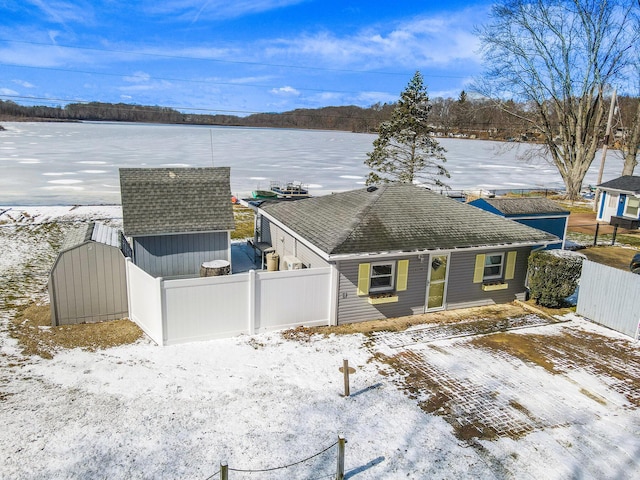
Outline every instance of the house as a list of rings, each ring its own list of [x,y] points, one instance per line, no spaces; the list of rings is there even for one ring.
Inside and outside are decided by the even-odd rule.
[[[564,249],[570,212],[553,201],[543,197],[509,197],[507,198],[480,198],[469,203],[471,205],[515,221],[522,224],[545,231],[558,237],[560,241],[546,245],[548,249]]]
[[[127,286],[126,278],[125,257],[130,255],[128,245],[118,230],[99,223],[92,222],[73,229],[67,235],[49,274],[48,286],[51,308],[52,326],[84,323],[88,323],[120,319],[128,316]]]
[[[601,192],[597,214],[597,221],[607,222],[613,225],[629,229],[637,229],[640,217],[640,176],[622,176],[596,186]]]
[[[390,184],[290,202],[263,202],[257,209],[260,237],[257,241],[270,243],[279,255],[282,269],[331,267],[333,272],[330,302],[335,310],[335,322],[339,324],[424,313],[431,311],[510,302],[525,295],[525,279],[530,251],[560,241],[555,235],[518,223],[410,184]]]
[[[207,168],[120,168],[120,179],[124,234],[131,239],[134,263],[146,272],[155,277],[198,276],[202,263],[214,260],[231,261],[230,233],[235,227],[230,188],[230,167],[211,167]]]

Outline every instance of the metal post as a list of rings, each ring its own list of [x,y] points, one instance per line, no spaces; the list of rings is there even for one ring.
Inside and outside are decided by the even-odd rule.
[[[344,471],[345,449],[346,440],[343,435],[338,435],[338,450],[337,465],[336,480],[344,480]]]
[[[597,240],[599,229],[599,223],[596,223],[596,227],[594,236],[593,245],[594,246],[598,245],[597,244]]]
[[[224,461],[220,463],[220,476],[221,480],[228,480],[228,466],[227,462],[224,462]]]
[[[349,374],[349,370],[348,361],[347,359],[343,359],[343,366],[344,388],[344,396],[347,397],[350,395]]]

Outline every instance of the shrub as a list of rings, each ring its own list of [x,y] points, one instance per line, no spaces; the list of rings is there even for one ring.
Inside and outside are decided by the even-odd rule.
[[[529,258],[528,284],[531,298],[539,305],[551,308],[557,308],[564,305],[564,299],[571,295],[576,289],[581,273],[583,256],[558,253],[559,251],[542,251],[532,253]]]

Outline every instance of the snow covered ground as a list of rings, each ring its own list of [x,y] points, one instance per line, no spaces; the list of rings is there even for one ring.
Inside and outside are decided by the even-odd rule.
[[[346,436],[346,477],[356,479],[530,478],[535,479],[627,479],[640,478],[640,356],[637,345],[614,333],[580,319],[513,332],[514,337],[479,337],[522,339],[522,345],[539,345],[525,354],[544,351],[553,367],[549,369],[474,337],[444,339],[402,346],[387,334],[371,338],[358,334],[293,338],[275,333],[160,348],[148,341],[95,352],[62,349],[50,360],[24,356],[6,328],[16,306],[31,299],[46,300],[44,275],[62,237],[73,221],[120,216],[117,207],[83,208],[15,208],[0,218],[0,479],[134,478],[155,479],[216,479],[220,462],[229,462],[229,479],[328,479],[335,475],[337,435]],[[611,352],[578,353],[552,355],[565,339],[610,345]],[[497,434],[491,439],[466,438],[458,427],[465,424],[484,425],[490,420]],[[351,377],[351,396],[343,397],[342,359],[357,370]],[[310,460],[279,470],[250,473],[237,470],[264,470],[293,464],[313,456]],[[608,370],[589,369],[589,362],[608,365]],[[24,275],[35,268],[42,275]]]

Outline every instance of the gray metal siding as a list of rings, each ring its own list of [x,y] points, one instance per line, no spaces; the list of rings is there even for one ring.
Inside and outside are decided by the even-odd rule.
[[[452,252],[450,257],[449,274],[446,305],[448,309],[504,303],[508,303],[515,300],[517,294],[521,294],[526,291],[525,282],[528,265],[528,258],[531,248],[509,248],[470,252]],[[504,290],[488,291],[482,291],[482,283],[473,283],[476,254],[506,253],[513,250],[517,251],[514,279],[506,280],[508,288]]]
[[[422,262],[417,256],[409,257],[396,257],[387,259],[396,261],[409,258],[408,282],[406,291],[397,292],[399,302],[379,305],[372,305],[368,303],[368,296],[357,296],[358,268],[360,263],[371,263],[367,260],[357,261],[344,261],[338,262],[337,267],[339,271],[338,316],[338,324],[344,324],[384,318],[392,318],[423,313],[425,307],[427,278],[429,265],[428,256],[424,255]]]
[[[284,256],[293,256],[297,258],[308,268],[326,267],[330,264],[304,244],[276,225],[272,224],[265,218],[263,224],[266,228],[263,232],[263,241],[271,241],[271,245],[275,248],[280,258],[280,269],[284,268],[282,260]],[[269,232],[267,238],[270,240],[265,240],[264,232]]]
[[[123,318],[128,315],[128,310],[126,283],[125,260],[119,249],[95,242],[88,242],[61,253],[56,260],[51,271],[49,281],[49,290],[52,314],[52,325],[59,325],[96,322]]]
[[[230,261],[229,254],[229,232],[210,232],[206,233],[180,234],[170,235],[137,237],[133,239],[134,258],[135,264],[151,275],[157,277],[188,276],[198,276],[201,264],[206,261],[217,260],[225,260]]]

